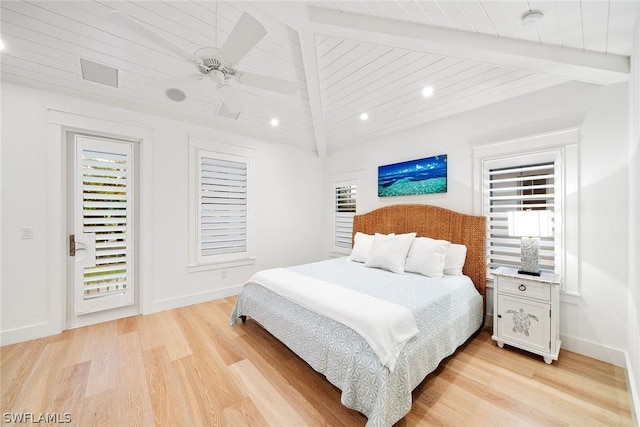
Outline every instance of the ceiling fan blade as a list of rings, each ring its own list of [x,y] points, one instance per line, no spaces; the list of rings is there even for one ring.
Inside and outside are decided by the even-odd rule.
[[[163,37],[151,30],[134,18],[116,10],[109,13],[108,16],[109,19],[125,28],[142,36],[168,51],[184,59],[189,62],[197,64],[202,64],[202,60],[194,55],[179,47]]]
[[[187,75],[179,76],[156,80],[146,83],[147,86],[156,87],[165,87],[185,84],[201,80],[205,77],[203,74],[191,74]]]
[[[236,76],[237,80],[242,84],[268,90],[290,95],[296,94],[298,89],[298,83],[258,74],[245,72],[239,72]]]
[[[245,12],[243,13],[221,48],[218,55],[226,64],[235,64],[239,63],[241,59],[245,57],[248,53],[267,33],[263,25],[252,16]]]
[[[237,113],[241,112],[243,107],[235,91],[230,85],[226,84],[222,84],[217,87],[218,91],[226,106],[229,112],[233,113]]]

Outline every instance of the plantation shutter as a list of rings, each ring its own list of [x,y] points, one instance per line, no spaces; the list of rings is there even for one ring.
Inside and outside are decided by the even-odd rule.
[[[494,269],[500,266],[520,267],[520,238],[508,236],[507,216],[509,211],[528,210],[546,210],[551,212],[551,217],[554,218],[556,191],[555,163],[551,161],[542,163],[493,168],[485,169],[485,188],[488,193],[485,201],[488,205],[485,210],[488,214],[488,269]],[[555,237],[550,237],[540,238],[539,245],[540,249],[539,258],[540,268],[553,271],[555,266]]]
[[[357,186],[353,183],[334,186],[334,204],[335,208],[334,217],[334,243],[335,247],[350,250],[352,246],[352,238],[353,220],[356,210]]]
[[[79,136],[76,140],[77,148],[76,222],[75,235],[79,253],[76,257],[76,288],[76,313],[81,314],[134,304],[133,281],[133,165],[132,161],[133,149],[131,143],[116,142]]]
[[[229,258],[248,253],[247,230],[247,191],[248,163],[240,158],[235,158],[223,155],[214,157],[215,153],[205,153],[201,152],[199,156],[200,176],[199,209],[199,259],[204,262]]]

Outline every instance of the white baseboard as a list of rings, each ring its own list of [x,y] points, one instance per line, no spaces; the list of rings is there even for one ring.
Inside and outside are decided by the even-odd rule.
[[[560,338],[564,349],[618,366],[625,368],[627,366],[625,354],[625,351],[585,340],[582,339],[561,334]]]
[[[143,314],[148,314],[196,304],[213,300],[225,298],[230,296],[237,295],[240,291],[243,285],[237,285],[231,287],[193,294],[167,299],[155,301],[150,304],[149,310],[144,312]]]
[[[236,295],[240,292],[242,285],[238,285],[222,289],[194,294],[152,302],[150,310],[142,314],[148,314],[186,306]],[[0,346],[8,345],[58,334],[63,331],[50,322],[42,322],[36,324],[5,331],[0,331]],[[95,318],[85,324],[96,323],[102,321],[112,320],[109,316],[102,318]],[[137,309],[134,311],[122,313],[120,317],[124,317],[137,314]],[[69,326],[69,328],[84,326],[85,322],[81,322]]]
[[[484,328],[490,327],[491,329],[493,326],[493,315],[489,313],[488,312],[485,316],[485,319]]]
[[[43,322],[39,323],[14,329],[2,331],[0,333],[0,346],[4,346],[26,341],[40,338],[57,334],[61,332],[61,330],[50,322]]]
[[[630,407],[633,420],[632,424],[637,426],[640,425],[640,389],[638,388],[639,384],[636,384],[635,380],[636,376],[633,370],[633,365],[631,362],[630,357],[628,352],[625,352],[626,369],[627,381],[628,388],[630,395]]]
[[[561,334],[560,337],[562,343],[561,348],[570,351],[609,363],[622,367],[627,367],[626,355],[625,351],[606,346],[601,344],[595,343],[582,339]],[[485,327],[492,327],[493,323],[493,315],[488,313],[485,315]]]

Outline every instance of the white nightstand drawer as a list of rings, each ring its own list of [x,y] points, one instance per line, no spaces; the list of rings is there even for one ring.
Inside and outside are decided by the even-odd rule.
[[[505,293],[533,298],[545,301],[551,301],[551,290],[549,285],[544,283],[539,283],[525,279],[506,277],[501,277],[498,283],[498,292]]]

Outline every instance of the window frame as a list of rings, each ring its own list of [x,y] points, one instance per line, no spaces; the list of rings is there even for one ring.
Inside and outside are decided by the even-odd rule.
[[[559,236],[555,241],[558,267],[557,272],[563,275],[563,283],[561,291],[561,301],[579,304],[581,293],[579,236],[580,232],[579,213],[579,144],[581,137],[578,126],[541,133],[534,134],[473,147],[474,195],[474,212],[478,215],[485,215],[485,205],[484,200],[485,188],[483,163],[488,161],[523,156],[523,158],[545,152],[555,152],[560,154],[559,165],[562,170],[558,171],[556,186],[561,188],[557,192],[560,198],[558,202],[561,206],[555,213],[555,222]],[[493,278],[487,268],[487,276],[491,284]]]
[[[332,240],[333,252],[349,254],[351,251],[353,244],[352,236],[353,224],[353,218],[356,214],[357,209],[358,191],[358,180],[350,180],[346,181],[342,181],[334,182],[332,186],[333,204],[333,222],[332,220],[333,227]],[[342,215],[342,217],[348,217],[351,224],[350,236],[349,237],[351,243],[348,247],[344,246],[339,246],[337,243],[344,233],[340,233],[338,224],[340,222],[338,206],[338,197],[337,190],[345,188],[350,188],[355,195],[351,197],[354,201],[353,211]]]
[[[337,222],[335,198],[336,194],[336,190],[338,187],[355,186],[356,192],[355,202],[356,204],[353,216],[357,215],[359,212],[359,203],[358,201],[362,194],[362,178],[361,180],[362,171],[355,171],[334,175],[331,179],[330,194],[329,196],[331,201],[330,205],[331,213],[331,235],[330,252],[341,256],[350,254],[353,246],[353,240],[351,243],[351,247],[348,248],[335,245],[337,234],[337,230],[336,226]]]
[[[553,163],[554,174],[553,195],[554,239],[554,266],[553,273],[562,274],[564,265],[563,242],[563,231],[562,220],[564,211],[563,206],[563,199],[564,187],[562,177],[564,152],[561,148],[545,151],[494,158],[482,159],[483,200],[482,215],[487,216],[487,240],[486,244],[487,274],[491,278],[491,269],[489,265],[491,261],[490,244],[492,237],[491,232],[491,211],[492,205],[489,199],[492,189],[488,187],[490,171],[494,170],[513,167],[522,167]]]
[[[255,260],[252,234],[253,228],[252,192],[253,186],[253,171],[255,167],[255,153],[253,149],[189,135],[190,163],[190,179],[189,192],[190,196],[189,247],[189,262],[188,267],[190,272],[233,267],[253,264]],[[246,251],[212,255],[203,255],[201,251],[201,200],[200,196],[202,175],[201,162],[202,157],[246,164]]]

